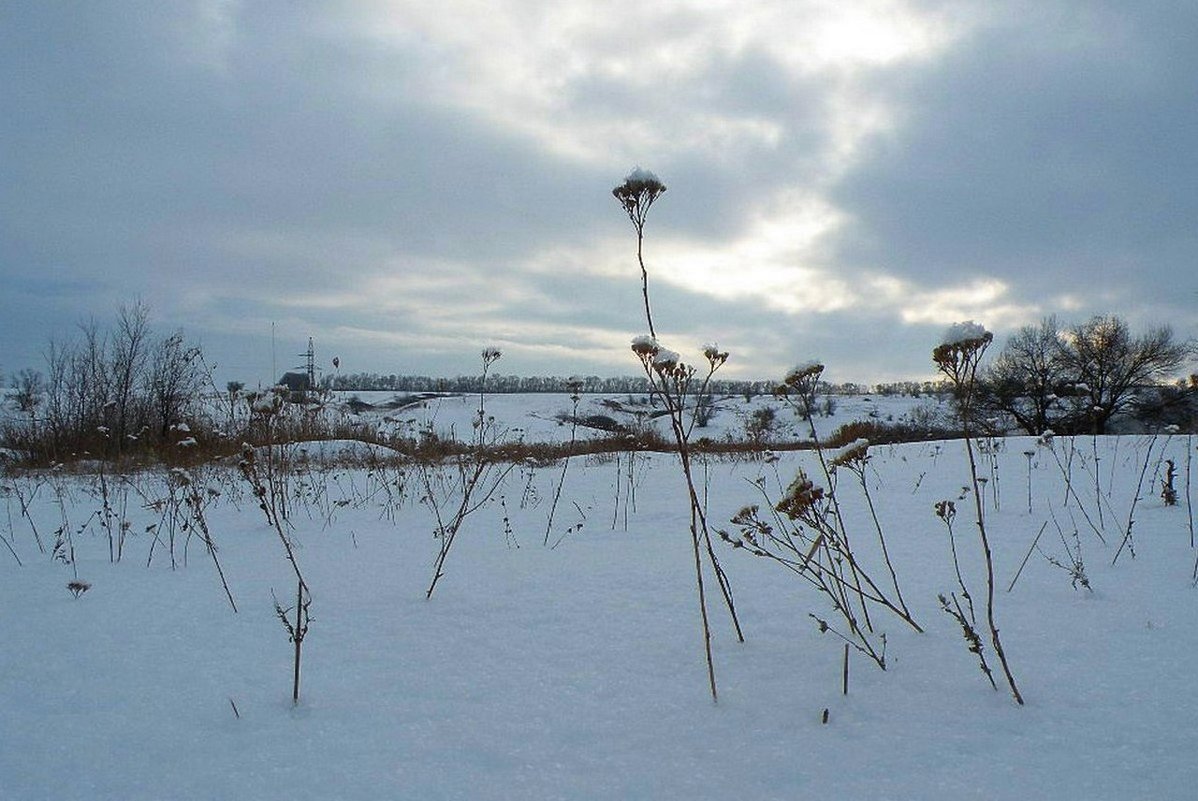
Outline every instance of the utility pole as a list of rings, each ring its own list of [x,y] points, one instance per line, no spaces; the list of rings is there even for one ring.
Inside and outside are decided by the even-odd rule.
[[[316,365],[314,343],[313,337],[309,337],[307,351],[298,355],[305,359],[305,363],[294,368],[304,370],[307,378],[307,386],[304,392],[305,397],[317,389],[316,378]]]

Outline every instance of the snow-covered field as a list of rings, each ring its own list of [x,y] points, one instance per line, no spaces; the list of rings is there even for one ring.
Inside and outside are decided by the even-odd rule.
[[[231,611],[210,558],[197,537],[176,532],[174,569],[159,502],[168,492],[164,475],[106,478],[113,509],[126,494],[127,537],[121,562],[111,564],[95,477],[7,477],[0,530],[24,566],[0,542],[0,798],[7,799],[1134,799],[1195,798],[1198,628],[1186,480],[1192,437],[1078,439],[1071,468],[1078,499],[1067,497],[1059,466],[1072,443],[1058,439],[1053,452],[1023,437],[1001,441],[987,486],[987,519],[995,551],[998,625],[1027,706],[991,689],[936,595],[957,588],[946,532],[932,504],[961,497],[969,473],[960,441],[872,448],[868,477],[903,591],[924,635],[879,612],[874,623],[888,635],[886,672],[854,655],[848,696],[841,695],[842,646],[807,616],[832,614],[824,597],[776,565],[716,542],[733,586],[747,641],[736,643],[723,608],[712,605],[719,704],[708,697],[683,484],[672,456],[638,457],[635,510],[627,504],[627,460],[571,461],[545,548],[547,516],[561,467],[515,469],[493,501],[465,521],[432,600],[424,599],[438,545],[415,475],[340,469],[293,479],[290,535],[313,596],[299,706],[290,704],[292,647],[275,613],[272,589],[287,606],[295,584],[280,543],[234,469],[194,471],[209,502],[205,515],[239,612]],[[782,454],[778,463],[713,461],[706,465],[709,519],[721,526],[745,504],[759,502],[757,478],[776,496],[801,464],[817,476],[812,452]],[[863,563],[878,568],[878,548],[859,487],[842,479],[844,513]],[[985,593],[975,525],[963,498],[955,530],[963,567],[978,604]],[[1180,504],[1167,508],[1160,497],[1161,455],[1175,460]],[[73,533],[74,565],[50,557],[58,528]],[[1126,549],[1112,566],[1139,485],[1133,556]],[[1092,591],[1073,584],[1067,570],[1078,547]],[[1043,524],[1048,525],[1011,592],[1007,588]],[[64,587],[75,573],[92,586],[77,599]],[[41,483],[26,519],[20,504]],[[31,520],[47,550],[38,552]],[[1085,522],[1083,507],[1107,542]]]
[[[407,434],[430,427],[445,437],[452,433],[459,439],[469,439],[472,422],[478,413],[479,399],[477,395],[442,396],[414,402],[399,409],[387,409],[388,404],[412,395],[392,392],[338,392],[335,401],[341,405],[353,397],[375,407],[353,416],[355,420],[378,427],[387,434]],[[569,395],[549,393],[487,395],[485,402],[486,414],[494,417],[499,427],[529,442],[567,442],[571,435],[570,416],[575,413]],[[821,436],[826,436],[845,423],[870,419],[886,422],[903,421],[917,409],[926,414],[946,414],[947,401],[926,397],[860,395],[852,396],[831,396],[830,414],[824,414],[825,396],[818,398],[816,423]],[[781,401],[760,395],[747,400],[740,396],[714,397],[713,412],[707,426],[694,428],[693,437],[745,439],[745,424],[758,409],[775,408],[778,420],[772,436],[781,439],[808,438],[809,426],[797,420]],[[662,407],[649,405],[647,395],[581,395],[577,410],[577,418],[605,417],[625,427],[634,428],[642,421],[669,437],[668,419],[651,415]],[[580,439],[606,435],[604,430],[579,426],[573,434]]]

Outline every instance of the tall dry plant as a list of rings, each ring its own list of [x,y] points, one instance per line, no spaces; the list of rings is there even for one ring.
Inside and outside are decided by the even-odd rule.
[[[816,588],[828,600],[840,623],[836,624],[811,613],[821,633],[830,633],[872,660],[880,669],[886,669],[886,636],[876,631],[870,613],[871,607],[890,611],[918,632],[922,632],[902,597],[897,573],[891,560],[884,532],[864,476],[870,456],[868,440],[859,439],[836,451],[825,452],[813,420],[815,388],[825,367],[817,361],[810,361],[793,368],[773,392],[808,423],[822,478],[813,480],[802,468],[777,501],[770,497],[762,480],[756,483],[770,511],[763,513],[760,505],[745,506],[731,521],[740,531],[739,537],[720,531],[720,536],[734,547],[776,563]],[[838,497],[837,478],[839,471],[848,471],[860,481],[879,542],[882,558],[889,572],[893,592],[876,583],[855,553]]]
[[[952,384],[962,423],[963,437],[966,448],[980,544],[983,553],[986,572],[986,594],[985,613],[992,646],[997,656],[1014,699],[1020,706],[1024,701],[1011,670],[1001,642],[995,616],[995,581],[992,551],[986,526],[981,482],[979,478],[973,438],[974,415],[977,396],[977,375],[982,356],[993,339],[993,334],[977,323],[970,321],[951,326],[933,352],[933,361]]]
[[[704,396],[713,374],[727,361],[728,353],[713,345],[704,346],[704,357],[708,365],[704,373],[683,362],[679,354],[663,347],[658,341],[651,310],[647,270],[643,256],[644,229],[649,209],[666,190],[666,186],[652,173],[637,167],[612,192],[632,222],[637,238],[637,258],[641,273],[641,285],[648,335],[636,337],[631,345],[650,383],[651,393],[661,399],[667,411],[688,494],[691,540],[709,686],[713,702],[718,701],[703,564],[704,556],[719,586],[739,642],[744,642],[730,584],[713,547],[703,502],[696,487],[690,441],[695,419],[686,417],[688,400]]]
[[[504,433],[486,410],[486,383],[491,366],[501,357],[501,351],[492,346],[482,350],[482,373],[477,410],[472,421],[473,434],[470,447],[450,455],[453,480],[449,482],[441,471],[442,466],[432,456],[419,459],[417,466],[424,492],[422,500],[433,512],[436,522],[434,534],[439,541],[438,555],[435,560],[433,576],[426,592],[426,599],[430,598],[443,575],[446,560],[460,530],[469,515],[488,503],[503,484],[507,476],[516,466],[516,462],[503,462],[497,448],[504,439]]]

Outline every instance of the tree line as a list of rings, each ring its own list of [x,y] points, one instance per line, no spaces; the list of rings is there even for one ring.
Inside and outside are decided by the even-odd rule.
[[[1059,434],[1106,433],[1113,419],[1128,415],[1162,426],[1174,424],[1192,429],[1198,409],[1198,377],[1169,382],[1196,352],[1194,342],[1179,340],[1169,326],[1154,327],[1135,336],[1126,321],[1116,316],[1095,316],[1082,323],[1061,326],[1054,315],[1017,331],[982,375],[978,411],[982,415],[1005,416],[1029,434],[1040,435],[1050,430]]]
[[[211,380],[199,346],[187,341],[180,330],[159,336],[149,326],[149,308],[142,302],[120,307],[114,323],[107,328],[92,320],[80,325],[74,338],[50,341],[44,353],[45,373],[26,368],[12,377],[12,400],[21,416],[17,422],[7,421],[0,436],[5,445],[62,460],[85,453],[112,458],[178,441],[179,427],[195,419],[201,410],[204,392]]]

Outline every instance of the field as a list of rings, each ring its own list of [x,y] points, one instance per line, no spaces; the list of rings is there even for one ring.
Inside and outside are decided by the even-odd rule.
[[[897,799],[1185,799],[1198,781],[1191,737],[1198,714],[1192,667],[1198,646],[1189,474],[1191,436],[991,440],[981,458],[987,525],[994,550],[997,622],[1026,706],[1016,706],[1001,679],[993,690],[936,595],[959,590],[947,530],[932,508],[942,499],[956,502],[955,543],[963,576],[980,605],[985,584],[962,441],[871,447],[865,476],[899,580],[922,635],[889,613],[875,612],[874,625],[886,635],[886,671],[853,650],[843,695],[843,643],[808,616],[833,619],[826,596],[770,560],[714,542],[735,594],[747,642],[736,642],[724,607],[710,599],[719,703],[708,695],[684,485],[674,455],[579,457],[563,464],[516,464],[486,503],[465,519],[432,598],[425,598],[439,546],[429,487],[443,506],[455,500],[454,471],[377,462],[309,467],[279,479],[289,509],[285,529],[311,593],[311,625],[303,644],[301,699],[291,702],[293,648],[275,610],[294,606],[295,578],[280,540],[236,467],[197,466],[184,483],[163,470],[107,477],[50,472],[5,477],[0,563],[0,799],[412,798],[417,799],[790,799],[807,797]],[[778,498],[799,469],[821,476],[814,451],[700,460],[697,467],[709,520],[736,536],[729,519],[746,505]],[[878,541],[861,486],[842,474],[837,493],[863,567],[884,574]],[[559,432],[560,398],[533,409],[497,397],[493,413],[507,425]],[[238,612],[232,610],[194,517],[179,504],[193,486]],[[452,400],[420,412],[460,431],[472,412],[467,399],[459,420]],[[1174,462],[1179,503],[1168,507],[1161,496],[1167,458]],[[90,585],[76,597],[65,586],[75,579]]]

